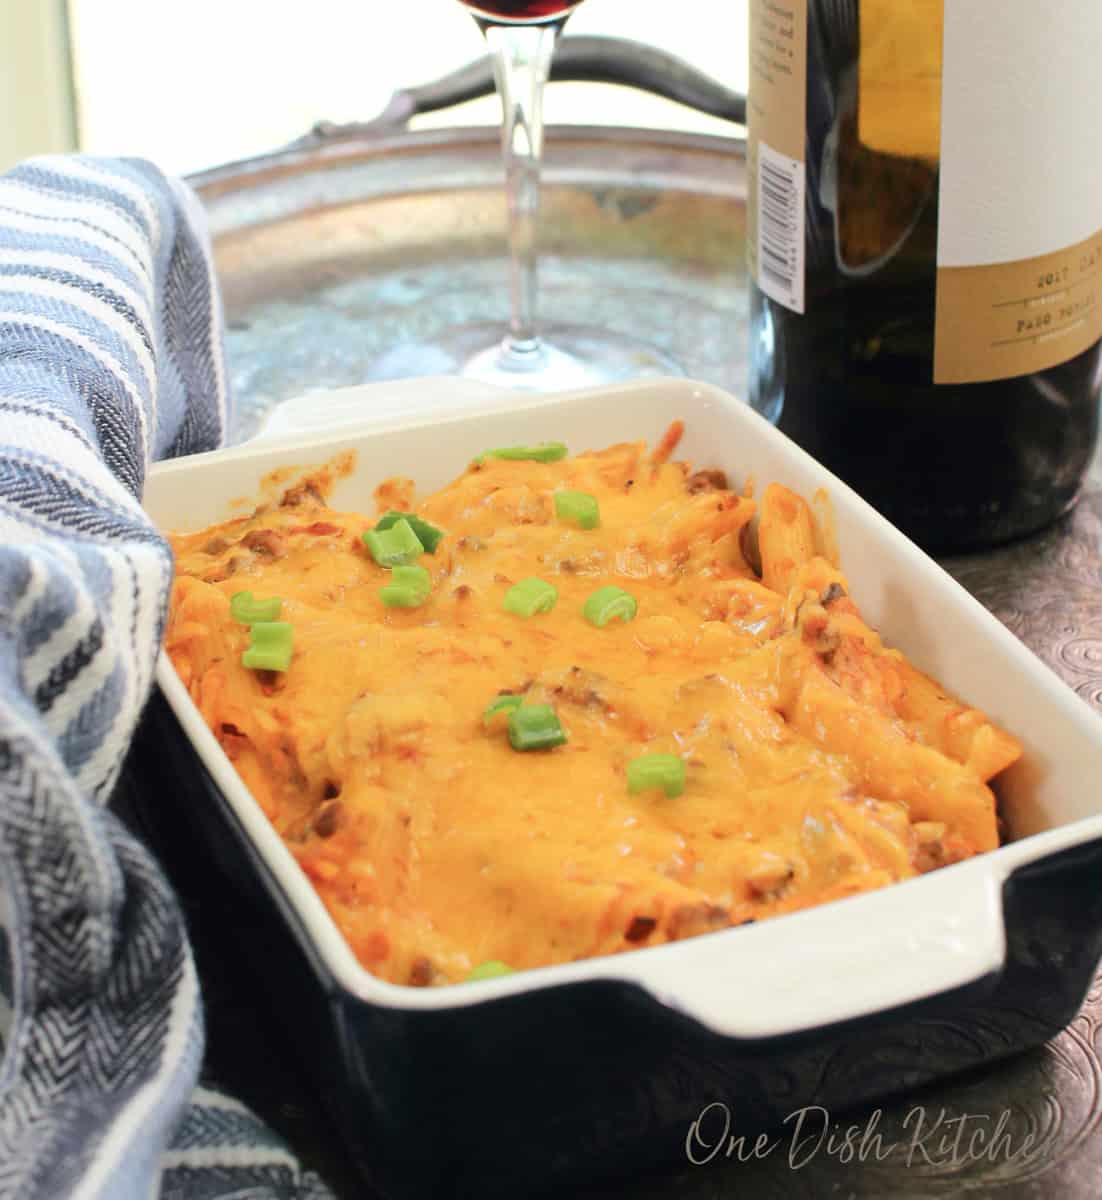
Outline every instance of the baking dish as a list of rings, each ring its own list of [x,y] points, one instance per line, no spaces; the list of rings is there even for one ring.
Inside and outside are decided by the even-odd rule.
[[[1102,897],[1094,884],[1102,859],[1102,808],[1092,784],[1102,772],[1102,726],[1096,716],[959,586],[843,485],[745,406],[712,386],[683,381],[651,381],[548,397],[520,397],[453,380],[422,380],[310,395],[277,411],[258,439],[237,448],[156,466],[147,483],[145,507],[163,529],[196,529],[231,515],[230,502],[258,494],[261,477],[278,467],[312,467],[351,447],[358,469],[334,489],[332,505],[370,511],[373,486],[397,469],[414,476],[423,491],[440,487],[485,446],[559,438],[576,450],[634,438],[656,441],[673,417],[687,425],[678,456],[724,469],[733,480],[778,481],[808,497],[827,495],[842,564],[867,620],[914,662],[1022,739],[1026,759],[1000,779],[1001,807],[1013,840],[998,851],[893,887],[785,917],[659,947],[449,988],[413,989],[382,983],[360,967],[297,865],[241,783],[163,655],[157,672],[160,691],[184,737],[168,736],[161,707],[159,743],[179,807],[204,834],[211,858],[243,892],[279,910],[285,932],[278,945],[246,947],[268,992],[285,999],[287,1029],[331,1107],[351,1154],[382,1191],[395,1195],[532,1194],[537,1180],[549,1186],[684,1156],[689,1126],[708,1103],[723,1102],[739,1130],[765,1131],[808,1103],[837,1110],[1038,1044],[1064,1027],[1082,1002],[1102,951]]]

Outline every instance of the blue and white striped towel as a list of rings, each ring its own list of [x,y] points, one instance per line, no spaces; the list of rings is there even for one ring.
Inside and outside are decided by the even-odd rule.
[[[202,214],[194,195],[144,162],[71,157],[34,159],[0,178],[0,935],[0,1198],[10,1200],[133,1198],[288,1200],[321,1200],[330,1193],[233,1100],[195,1087],[203,1040],[199,990],[179,910],[153,859],[104,808],[150,686],[172,572],[171,554],[139,508],[145,472],[150,460],[214,448],[225,436],[229,404],[222,350],[221,314]]]

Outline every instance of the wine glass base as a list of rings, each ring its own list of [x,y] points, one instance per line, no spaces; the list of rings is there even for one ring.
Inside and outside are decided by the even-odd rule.
[[[516,390],[542,393],[577,389],[647,377],[684,375],[683,369],[661,350],[627,336],[566,325],[548,325],[541,339],[519,344],[502,338],[500,326],[486,324],[469,326],[441,334],[428,343],[406,343],[385,354],[368,366],[367,381],[381,381],[432,375],[456,375]]]

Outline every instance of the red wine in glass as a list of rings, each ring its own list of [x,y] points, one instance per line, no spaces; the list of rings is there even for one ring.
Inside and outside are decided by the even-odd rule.
[[[522,23],[533,23],[554,20],[565,17],[574,9],[578,7],[582,0],[459,0],[477,15],[491,21],[498,21]]]
[[[394,379],[429,374],[454,374],[500,387],[539,392],[561,391],[650,375],[682,374],[680,368],[657,349],[619,332],[557,322],[537,330],[537,227],[543,135],[542,96],[556,41],[569,17],[585,0],[460,0],[480,27],[490,50],[503,112],[502,144],[506,199],[510,308],[508,328],[477,322],[452,327],[426,339],[399,344],[369,368],[369,379]]]

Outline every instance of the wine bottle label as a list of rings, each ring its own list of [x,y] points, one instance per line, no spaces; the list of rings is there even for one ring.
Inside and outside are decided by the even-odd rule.
[[[805,160],[808,0],[755,0],[750,9],[750,68],[752,79],[749,103],[748,175],[757,203],[750,205],[748,244],[750,271],[764,293],[795,312],[804,313],[806,176]]]
[[[814,181],[806,209],[832,220],[836,272],[854,282],[937,257],[933,382],[950,384],[993,381],[1049,369],[1078,355],[1102,339],[1102,122],[1098,122],[1098,51],[1102,44],[1102,4],[1097,0],[1046,0],[1041,11],[1036,0],[999,0],[997,5],[964,0],[834,0],[820,3],[820,54],[840,54],[851,34],[857,66],[852,87],[841,87],[821,162],[806,164],[808,129],[808,0],[751,0],[751,82],[748,160],[757,211],[750,228],[750,270],[762,291],[795,312],[804,312],[804,262],[790,251],[781,270],[777,258],[786,248],[785,206],[796,192],[794,169],[787,193],[777,182],[786,163],[799,162],[802,189],[809,164]],[[927,242],[924,215],[936,201],[937,223]],[[807,214],[800,214],[800,243],[805,244]],[[788,59],[777,53],[790,45],[797,51]]]
[[[944,0],[945,12],[935,382],[973,382],[1005,378],[1053,367],[1085,351],[1102,337],[1099,279],[1102,268],[1102,124],[1099,119],[1098,55],[1102,45],[1102,4],[1097,0],[1045,0],[1041,11],[1034,0],[999,0],[996,11],[973,0]]]

